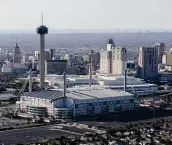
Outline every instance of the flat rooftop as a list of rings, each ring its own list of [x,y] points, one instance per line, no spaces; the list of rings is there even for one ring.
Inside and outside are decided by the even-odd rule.
[[[155,84],[150,84],[147,83],[143,84],[137,84],[131,85],[127,85],[127,87],[141,88],[146,87],[159,87]],[[122,88],[125,86],[123,85],[108,85],[110,86],[106,85],[104,86],[107,87],[118,88]]]
[[[121,91],[108,89],[101,88],[97,89],[87,89],[89,88],[81,90],[77,89],[74,89],[69,91],[69,90],[67,91],[66,96],[75,100],[96,99],[116,97],[131,97],[134,95],[128,92]],[[40,90],[42,91],[32,92],[26,92],[22,95],[25,96],[37,98],[42,98],[46,99],[55,100],[63,97],[63,91],[61,90]]]
[[[119,97],[131,97],[134,95],[128,92],[121,91],[108,89],[91,89],[89,90],[79,90],[68,92],[67,95],[69,97],[77,100],[88,99],[99,99],[104,98]]]
[[[40,98],[53,100],[63,97],[63,92],[59,90],[38,90],[40,91],[30,92],[25,92],[22,96],[34,97],[35,98]]]

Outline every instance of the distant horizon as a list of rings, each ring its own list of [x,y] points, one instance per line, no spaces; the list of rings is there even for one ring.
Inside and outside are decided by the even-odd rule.
[[[53,29],[49,28],[49,33],[146,33],[153,32],[151,33],[162,32],[172,32],[172,29]],[[9,33],[36,33],[36,28],[34,29],[0,29],[0,34]]]

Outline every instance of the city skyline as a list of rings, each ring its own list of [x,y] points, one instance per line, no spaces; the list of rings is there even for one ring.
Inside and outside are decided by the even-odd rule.
[[[25,29],[29,29],[34,30],[36,26],[40,25],[41,21],[41,12],[44,12],[44,23],[52,29],[77,30],[104,30],[111,31],[109,30],[130,29],[144,29],[171,30],[172,28],[172,22],[170,18],[171,11],[170,5],[172,1],[168,0],[132,0],[128,1],[124,0],[108,0],[108,2],[105,0],[95,0],[93,1],[89,0],[85,1],[77,0],[70,1],[64,0],[52,0],[48,1],[42,0],[32,1],[34,0],[28,0],[24,1],[20,0],[13,1],[7,0],[2,0],[0,8],[1,18],[1,25],[0,29],[3,30],[9,29],[12,30]]]

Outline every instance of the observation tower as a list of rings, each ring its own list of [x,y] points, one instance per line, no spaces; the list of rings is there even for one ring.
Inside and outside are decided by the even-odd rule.
[[[40,60],[40,66],[39,64],[40,68],[40,88],[44,89],[42,88],[44,88],[45,74],[45,34],[48,34],[48,28],[44,25],[43,24],[43,13],[42,15],[42,25],[38,27],[37,28],[36,30],[37,32],[40,36],[40,58],[39,62]]]

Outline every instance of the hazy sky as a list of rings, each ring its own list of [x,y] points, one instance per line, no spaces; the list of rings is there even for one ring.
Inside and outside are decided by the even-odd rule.
[[[41,22],[41,12],[44,12],[44,23],[51,29],[153,29],[172,29],[172,0],[0,0],[0,29],[35,29]]]

